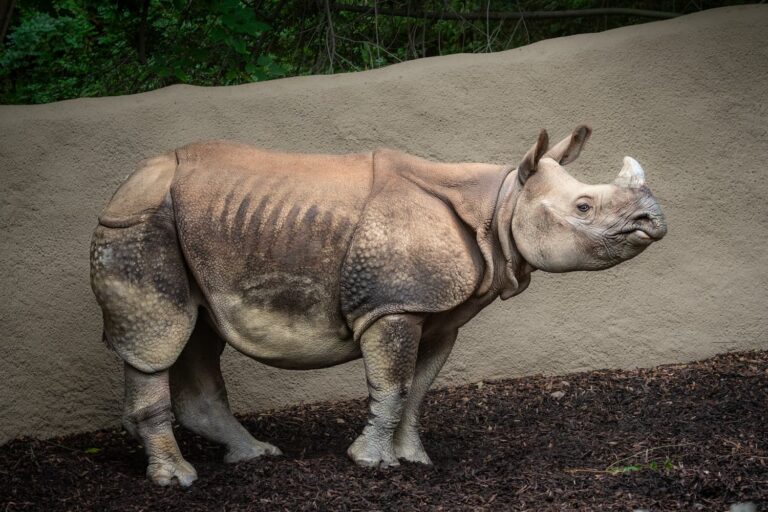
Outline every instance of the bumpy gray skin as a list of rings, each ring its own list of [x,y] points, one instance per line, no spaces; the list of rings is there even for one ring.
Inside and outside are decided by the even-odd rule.
[[[460,327],[498,297],[505,299],[524,291],[534,269],[558,272],[607,268],[635,256],[666,233],[665,221],[637,163],[628,158],[615,184],[590,186],[576,181],[561,167],[577,157],[591,132],[583,125],[550,150],[545,131],[516,167],[479,164],[439,164],[389,150],[346,156],[281,154],[223,142],[197,143],[147,161],[118,190],[99,219],[91,249],[92,288],[103,311],[105,339],[125,362],[125,427],[143,443],[149,460],[147,476],[158,484],[190,485],[197,477],[194,467],[184,460],[171,430],[172,414],[188,429],[226,446],[228,462],[281,453],[276,447],[254,439],[231,414],[218,361],[226,343],[267,365],[292,369],[323,368],[363,357],[370,396],[368,422],[347,453],[358,465],[384,467],[398,464],[399,459],[430,464],[418,434],[421,401],[449,355]]]

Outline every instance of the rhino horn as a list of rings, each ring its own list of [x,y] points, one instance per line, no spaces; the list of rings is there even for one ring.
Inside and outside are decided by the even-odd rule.
[[[634,188],[641,188],[645,183],[645,174],[640,164],[636,160],[626,155],[623,160],[623,166],[616,179],[613,183],[618,186]]]

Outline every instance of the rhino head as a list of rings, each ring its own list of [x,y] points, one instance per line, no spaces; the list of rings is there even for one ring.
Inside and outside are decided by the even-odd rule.
[[[589,185],[576,180],[562,167],[577,158],[592,132],[588,126],[578,126],[569,137],[549,149],[547,132],[542,130],[536,142],[526,154],[518,167],[515,200],[507,209],[511,220],[498,229],[511,229],[511,234],[500,238],[509,240],[532,267],[550,272],[605,269],[638,255],[652,243],[663,238],[667,230],[665,218],[655,198],[645,183],[644,173],[639,163],[630,157],[625,157],[623,167],[612,184]]]

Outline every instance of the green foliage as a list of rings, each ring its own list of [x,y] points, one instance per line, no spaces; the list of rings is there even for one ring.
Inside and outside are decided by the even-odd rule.
[[[0,58],[0,78],[3,82],[4,99],[9,102],[45,102],[79,94],[88,95],[78,78],[89,71],[89,61],[84,57],[92,32],[92,26],[81,16],[66,14],[55,16],[40,12],[31,12],[25,17],[23,22],[10,34],[6,48]],[[23,73],[23,80],[14,89],[10,82],[13,76]]]
[[[284,68],[269,53],[258,53],[258,37],[272,29],[269,25],[257,19],[254,11],[238,0],[225,0],[205,2],[150,1],[143,29],[140,14],[112,2],[87,2],[68,0],[56,2],[50,12],[22,7],[16,14],[18,22],[7,37],[0,60],[0,92],[3,103],[43,103],[72,97],[125,94],[149,90],[180,82],[204,85],[227,85],[279,77],[285,74]],[[137,41],[143,33],[144,42]]]
[[[48,2],[29,0],[18,4],[0,54],[0,103],[42,103],[75,97],[128,94],[180,83],[200,85],[231,85],[285,76],[363,70],[411,59],[462,52],[487,52],[508,49],[551,37],[602,30],[649,20],[635,16],[607,16],[552,19],[485,19],[482,13],[599,8],[606,4],[603,0],[343,0],[193,0],[55,0]],[[623,7],[671,11],[704,8],[744,1],[717,2],[702,0],[697,2],[649,1],[621,2]],[[345,4],[371,9],[363,13],[345,8]]]

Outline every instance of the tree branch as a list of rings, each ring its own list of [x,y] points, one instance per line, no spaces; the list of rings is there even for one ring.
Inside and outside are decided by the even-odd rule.
[[[618,15],[662,19],[678,17],[680,13],[628,8],[603,8],[568,10],[550,11],[514,11],[504,12],[458,13],[429,11],[417,12],[402,10],[372,7],[334,2],[329,5],[330,9],[337,12],[355,12],[367,15],[382,15],[386,16],[438,20],[488,20],[527,19],[544,19],[599,16],[610,15]]]
[[[141,6],[140,17],[140,22],[138,30],[138,52],[139,62],[143,65],[147,63],[146,49],[148,16],[150,0],[144,0]]]
[[[15,4],[15,0],[0,0],[0,44],[4,42],[11,21],[14,8]]]
[[[330,72],[334,73],[334,58],[336,54],[335,47],[336,49],[336,39],[331,12],[331,9],[329,0],[325,0],[325,8],[327,16],[328,28],[326,36],[326,42],[329,58]]]

